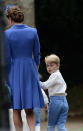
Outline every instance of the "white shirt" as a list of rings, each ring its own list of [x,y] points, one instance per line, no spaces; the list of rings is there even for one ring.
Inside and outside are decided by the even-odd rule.
[[[49,96],[63,95],[66,95],[66,89],[67,87],[65,82],[59,70],[57,70],[57,71],[51,74],[48,80],[44,82],[40,82],[41,87],[44,89],[48,89]]]

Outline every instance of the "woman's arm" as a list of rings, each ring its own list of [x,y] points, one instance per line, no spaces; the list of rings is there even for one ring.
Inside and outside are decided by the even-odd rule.
[[[40,64],[40,44],[38,34],[37,35],[37,30],[35,29],[34,35],[35,33],[34,38],[35,36],[34,41],[34,46],[33,53],[34,59],[38,68],[39,64]]]
[[[7,79],[10,71],[11,65],[11,52],[9,42],[8,35],[6,31],[5,34],[5,53],[6,65],[6,69],[7,77]]]

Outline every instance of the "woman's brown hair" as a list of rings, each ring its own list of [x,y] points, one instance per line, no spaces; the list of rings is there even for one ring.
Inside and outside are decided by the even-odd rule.
[[[15,6],[16,7],[11,7],[8,9],[8,13],[7,17],[10,18],[15,22],[20,23],[24,21],[24,13],[20,8]]]

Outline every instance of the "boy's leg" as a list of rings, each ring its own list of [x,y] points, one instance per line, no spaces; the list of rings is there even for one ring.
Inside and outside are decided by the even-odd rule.
[[[64,124],[60,125],[58,125],[58,131],[68,131]]]
[[[55,97],[50,97],[50,101],[48,109],[48,122],[47,131],[55,131],[55,127],[57,122],[57,119],[59,114],[59,110],[57,110],[58,108],[58,104],[56,102]]]
[[[66,127],[65,126],[66,121],[67,119],[68,109],[68,105],[66,99],[64,99],[62,111],[61,109],[61,112],[57,122],[58,131],[67,131]]]
[[[48,126],[47,129],[47,131],[55,131],[55,126]]]
[[[36,120],[35,127],[35,131],[40,131],[40,108],[34,108],[34,112]]]

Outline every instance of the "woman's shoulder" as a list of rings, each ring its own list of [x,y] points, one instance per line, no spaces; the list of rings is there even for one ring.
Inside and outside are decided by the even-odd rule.
[[[11,32],[12,28],[8,28],[10,29],[6,29],[4,32],[7,34]]]
[[[10,29],[6,29],[4,32],[4,34],[7,38],[9,35],[10,33],[11,35],[11,30]]]
[[[37,32],[37,29],[34,27],[27,26],[29,30],[31,30],[33,32]]]
[[[9,39],[12,31],[10,27],[8,30],[7,28],[4,32],[4,36]]]

